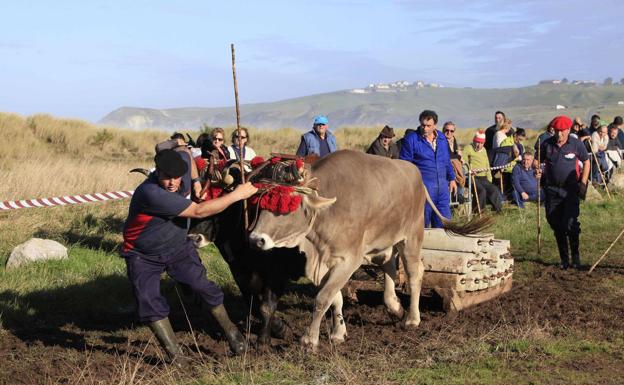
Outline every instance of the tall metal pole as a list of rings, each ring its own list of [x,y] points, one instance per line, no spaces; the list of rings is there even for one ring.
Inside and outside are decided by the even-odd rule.
[[[232,67],[233,78],[235,99],[236,117],[237,127],[237,134],[239,142],[239,148],[240,152],[239,161],[241,177],[241,183],[245,183],[244,157],[241,136],[240,113],[238,90],[235,61],[235,50],[233,42],[231,45]],[[246,232],[248,227],[247,202],[245,199],[243,202],[243,217],[245,228]]]

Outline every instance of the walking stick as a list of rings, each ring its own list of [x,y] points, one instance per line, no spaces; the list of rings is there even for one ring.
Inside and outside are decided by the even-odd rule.
[[[541,256],[541,197],[541,177],[542,173],[541,166],[541,141],[538,136],[538,167],[540,171],[540,176],[537,180],[537,195],[538,193],[537,202],[537,250],[538,256]]]
[[[595,268],[607,254],[611,249],[624,233],[624,229],[622,229],[622,230],[615,240],[611,243],[611,244],[603,254],[592,266],[588,272],[588,275],[592,273],[592,272]]]
[[[243,154],[243,149],[241,145],[241,138],[240,113],[238,91],[235,62],[235,50],[233,42],[231,45],[232,67],[233,78],[235,99],[236,117],[237,127],[237,135],[239,138],[239,144],[240,154],[239,161],[241,177],[241,183],[245,184],[245,174]],[[248,219],[247,204],[247,200],[243,200],[243,209],[244,231],[246,232],[248,228]]]
[[[595,152],[594,152],[592,143],[590,143],[590,149],[591,151],[599,173],[608,196],[611,200],[611,196],[608,188],[606,180],[598,162]]]
[[[468,220],[470,221],[472,218],[472,179],[470,173],[470,165],[466,164],[468,172],[468,208],[469,206],[468,213]]]
[[[476,185],[476,180],[474,175],[469,170],[469,174],[472,179],[472,185],[474,189],[475,198],[477,205],[478,213],[480,217],[481,215],[481,208],[480,206],[478,193]]]

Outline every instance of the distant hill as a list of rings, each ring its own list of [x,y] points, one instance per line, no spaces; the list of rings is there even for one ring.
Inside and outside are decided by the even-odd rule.
[[[452,120],[461,127],[483,127],[491,125],[495,110],[503,110],[513,121],[515,127],[540,128],[557,114],[580,116],[585,119],[595,112],[607,109],[610,114],[624,114],[624,105],[618,105],[618,101],[624,101],[624,86],[537,85],[529,87],[506,89],[446,88],[420,88],[412,87],[396,92],[353,93],[348,91],[340,91],[314,95],[268,103],[248,104],[241,106],[241,124],[259,128],[279,128],[284,127],[309,128],[315,115],[322,113],[329,117],[331,127],[348,126],[371,126],[388,124],[395,127],[414,127],[418,125],[418,114],[424,109],[434,109],[442,121]],[[134,129],[157,128],[169,130],[196,130],[204,124],[211,126],[235,126],[235,113],[233,107],[214,108],[187,108],[155,109],[132,107],[122,107],[107,115],[98,123]],[[566,106],[566,110],[556,110],[557,105]]]

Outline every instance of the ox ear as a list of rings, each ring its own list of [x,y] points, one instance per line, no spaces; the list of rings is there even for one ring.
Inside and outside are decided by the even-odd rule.
[[[337,198],[325,198],[314,194],[312,195],[304,195],[304,203],[313,210],[320,211],[328,208],[336,202]]]
[[[306,180],[304,182],[304,186],[314,190],[318,190],[318,179],[314,177],[310,177],[312,178],[306,178]]]

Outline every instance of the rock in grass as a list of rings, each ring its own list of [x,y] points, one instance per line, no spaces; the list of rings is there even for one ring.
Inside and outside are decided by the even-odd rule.
[[[589,183],[586,196],[586,201],[591,202],[596,202],[604,200],[602,196],[598,191],[592,184],[593,183]]]
[[[610,190],[617,191],[624,191],[624,173],[617,173],[615,174],[614,174],[610,181],[609,186],[608,186]]]
[[[6,265],[6,270],[37,261],[68,259],[67,248],[56,241],[38,238],[32,238],[26,242],[15,247],[11,253]]]

